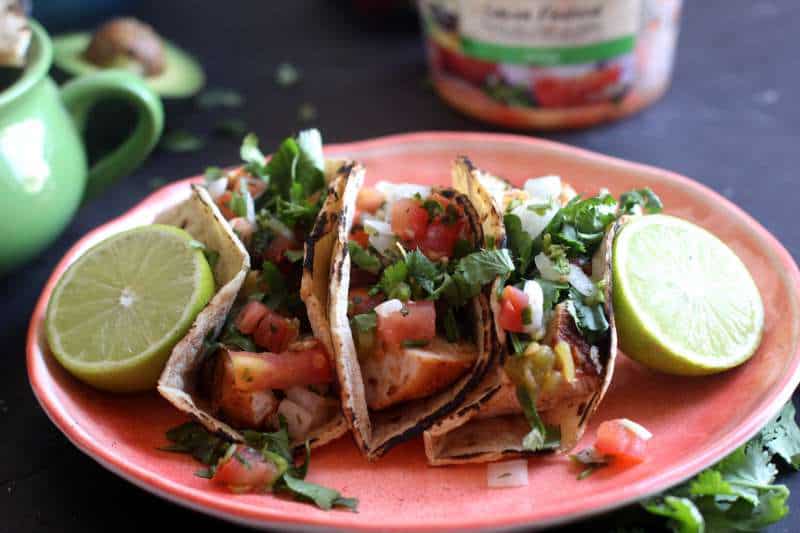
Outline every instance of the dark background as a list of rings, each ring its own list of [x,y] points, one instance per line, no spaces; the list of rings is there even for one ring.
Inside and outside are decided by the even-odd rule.
[[[194,53],[204,64],[211,87],[232,87],[247,98],[241,110],[201,111],[189,101],[167,104],[168,127],[189,129],[208,139],[203,151],[181,155],[158,149],[136,173],[81,209],[65,232],[44,255],[24,269],[0,279],[0,344],[4,352],[0,359],[0,532],[100,531],[137,532],[174,523],[187,531],[238,530],[234,527],[158,499],[111,474],[73,447],[46,418],[29,390],[24,361],[24,337],[34,302],[52,268],[65,251],[87,231],[132,207],[161,182],[199,173],[208,164],[232,165],[238,159],[238,142],[210,134],[220,119],[233,116],[244,118],[266,148],[305,125],[319,126],[327,142],[347,141],[416,130],[493,130],[451,111],[429,90],[416,20],[411,12],[383,21],[356,15],[347,2],[317,1],[268,2],[263,0],[217,2],[176,0],[132,7],[131,12],[154,25],[158,31]],[[645,112],[618,123],[579,132],[544,136],[604,153],[673,170],[699,180],[736,202],[777,236],[797,260],[800,255],[800,226],[797,221],[800,109],[795,100],[800,92],[799,5],[795,0],[706,0],[687,2],[673,87],[663,100]],[[792,488],[791,515],[769,531],[800,531],[800,474],[788,473],[780,479]],[[289,89],[274,83],[275,67],[287,60],[303,71],[302,83]],[[610,531],[624,516],[617,514],[572,527],[568,531]],[[298,108],[306,102],[317,109],[317,119],[308,124],[298,120]],[[103,132],[114,139],[114,131]]]

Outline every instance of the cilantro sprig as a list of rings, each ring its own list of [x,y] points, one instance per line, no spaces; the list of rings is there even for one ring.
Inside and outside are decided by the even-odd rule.
[[[285,420],[281,420],[281,428],[274,432],[261,432],[249,430],[242,432],[246,445],[260,453],[265,461],[273,463],[281,474],[272,487],[273,492],[286,494],[300,501],[311,503],[324,510],[341,507],[357,512],[358,500],[342,496],[338,491],[305,480],[310,461],[310,443],[305,442],[305,458],[299,465],[295,463]],[[172,443],[160,449],[164,451],[189,454],[209,468],[196,472],[199,477],[210,479],[216,474],[216,467],[235,445],[218,436],[211,433],[197,422],[189,422],[168,430],[166,437]],[[242,461],[246,465],[245,461],[234,454],[234,459]]]

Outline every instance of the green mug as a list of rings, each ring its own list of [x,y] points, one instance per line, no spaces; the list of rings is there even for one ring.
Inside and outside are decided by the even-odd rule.
[[[51,66],[52,48],[49,36],[41,26],[31,20],[32,36],[27,65],[13,84],[0,93],[0,226],[7,230],[0,242],[0,275],[31,259],[51,243],[69,222],[83,199],[96,193],[119,177],[134,170],[153,149],[163,129],[163,109],[159,97],[149,89],[140,78],[128,72],[112,70],[82,76],[67,83],[60,90],[47,74]],[[80,135],[85,129],[90,109],[98,102],[107,99],[121,99],[131,104],[137,111],[137,122],[130,135],[121,145],[88,168],[86,151]]]

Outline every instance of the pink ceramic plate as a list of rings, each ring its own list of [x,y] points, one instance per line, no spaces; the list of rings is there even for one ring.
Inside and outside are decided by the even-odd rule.
[[[627,416],[653,431],[649,460],[640,466],[616,473],[602,471],[580,482],[565,457],[551,456],[529,461],[530,485],[524,488],[488,490],[485,465],[427,468],[421,442],[411,442],[394,449],[386,458],[372,465],[361,458],[348,437],[314,453],[310,479],[360,499],[360,513],[318,511],[311,506],[265,495],[233,495],[192,474],[199,467],[190,458],[158,451],[166,430],[185,419],[155,393],[132,397],[99,393],[75,381],[50,357],[44,338],[43,318],[50,291],[67,265],[92,244],[123,229],[150,221],[155,213],[186,196],[188,180],[157,190],[132,211],[92,231],[69,251],[52,274],[33,313],[28,337],[27,360],[31,386],[49,417],[76,446],[110,470],[141,487],[174,502],[225,519],[262,528],[294,527],[376,530],[441,530],[543,526],[570,521],[632,502],[676,484],[723,457],[758,431],[789,399],[800,378],[800,355],[798,351],[800,275],[790,255],[763,227],[730,202],[696,182],[668,172],[548,142],[517,136],[456,133],[419,133],[328,147],[327,154],[350,156],[367,164],[369,180],[388,180],[446,184],[454,156],[467,153],[477,164],[520,184],[525,178],[557,172],[582,192],[592,193],[605,186],[615,195],[632,188],[651,187],[663,198],[667,211],[708,228],[733,248],[752,272],[766,305],[766,328],[761,348],[748,363],[730,372],[707,378],[680,378],[657,374],[619,356],[614,381],[581,446],[590,444],[599,421]]]

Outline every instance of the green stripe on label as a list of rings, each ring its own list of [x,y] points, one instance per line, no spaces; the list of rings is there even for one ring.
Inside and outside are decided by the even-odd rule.
[[[635,36],[631,35],[616,39],[584,46],[556,47],[532,47],[510,46],[480,41],[466,37],[462,37],[461,42],[463,53],[476,58],[497,62],[542,66],[553,66],[571,64],[591,63],[616,57],[633,51],[635,44]]]

